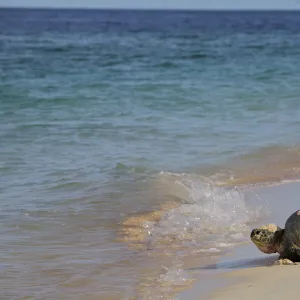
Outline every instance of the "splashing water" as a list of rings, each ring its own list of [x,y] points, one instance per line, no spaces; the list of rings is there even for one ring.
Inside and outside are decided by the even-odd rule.
[[[236,188],[226,188],[217,186],[211,178],[193,174],[162,172],[156,176],[151,189],[156,191],[161,199],[172,199],[171,205],[162,205],[162,209],[154,212],[141,214],[130,218],[124,222],[124,226],[133,225],[133,230],[123,231],[129,235],[127,242],[142,245],[140,254],[147,258],[152,265],[156,265],[160,269],[157,274],[140,282],[138,299],[174,299],[174,291],[178,291],[188,287],[196,279],[184,270],[186,266],[200,266],[207,259],[215,259],[235,245],[248,241],[251,223],[255,222],[260,217],[264,210],[247,206],[243,191]],[[162,264],[164,268],[158,266]]]
[[[243,242],[250,229],[248,225],[258,217],[258,210],[251,209],[246,205],[243,193],[237,189],[229,189],[217,187],[207,178],[194,175],[160,172],[159,177],[164,187],[168,187],[170,193],[181,199],[181,205],[170,210],[157,222],[147,222],[144,226],[147,230],[148,234],[146,241],[152,248],[154,244],[175,243],[182,243],[186,245],[193,245],[198,247],[200,252],[209,249],[217,252],[219,248],[223,248],[227,245]]]

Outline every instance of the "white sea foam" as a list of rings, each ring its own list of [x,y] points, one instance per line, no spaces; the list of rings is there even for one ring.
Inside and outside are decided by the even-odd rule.
[[[153,244],[159,243],[163,240],[176,241],[186,243],[199,247],[199,251],[216,252],[223,248],[245,241],[250,231],[249,224],[258,217],[258,210],[251,209],[246,205],[243,193],[237,189],[232,189],[217,187],[210,179],[196,175],[161,172],[158,176],[160,187],[167,195],[179,198],[182,203],[178,207],[168,211],[158,223],[149,223],[145,225],[148,231],[148,243]]]

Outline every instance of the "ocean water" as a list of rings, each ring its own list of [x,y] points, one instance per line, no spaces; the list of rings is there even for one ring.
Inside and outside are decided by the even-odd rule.
[[[267,210],[265,206],[253,207],[247,203],[244,190],[259,185],[298,179],[300,167],[300,89],[298,77],[300,66],[300,12],[227,12],[52,10],[0,9],[0,216],[0,299],[168,299],[192,281],[185,272],[186,267],[213,261],[237,244],[246,242],[251,225],[262,219]]]

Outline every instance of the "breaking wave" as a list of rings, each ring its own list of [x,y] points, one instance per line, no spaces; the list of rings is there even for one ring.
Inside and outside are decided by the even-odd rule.
[[[212,180],[206,177],[196,175],[165,172],[160,172],[154,181],[154,186],[163,199],[173,199],[162,206],[162,209],[149,213],[131,217],[124,222],[126,229],[123,233],[127,235],[127,239],[132,243],[137,243],[144,246],[148,250],[165,245],[176,247],[184,248],[188,251],[191,251],[190,247],[194,247],[193,251],[206,252],[217,252],[231,245],[244,242],[248,237],[251,223],[254,223],[261,213],[260,208],[251,208],[247,206],[244,197],[244,193],[237,188],[228,188],[216,186]]]

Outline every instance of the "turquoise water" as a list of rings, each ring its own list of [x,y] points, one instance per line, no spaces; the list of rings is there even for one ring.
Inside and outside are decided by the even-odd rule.
[[[277,160],[284,165],[288,159],[288,169],[283,177],[295,171],[294,161],[299,163],[298,150],[300,128],[298,71],[300,67],[299,36],[300,14],[296,12],[170,12],[110,11],[9,10],[1,9],[0,14],[0,212],[1,216],[0,227],[3,266],[0,271],[5,287],[2,291],[6,297],[27,296],[46,299],[57,298],[65,299],[85,296],[92,298],[98,296],[118,299],[126,292],[128,296],[135,295],[140,278],[146,273],[157,277],[157,265],[151,269],[152,261],[130,249],[127,244],[116,239],[122,222],[132,215],[160,208],[161,204],[170,200],[188,205],[172,212],[164,223],[151,225],[151,248],[167,232],[188,243],[178,232],[190,231],[198,248],[219,249],[211,241],[231,242],[230,238],[216,234],[216,238],[203,239],[202,232],[193,229],[200,227],[205,230],[221,216],[219,226],[230,225],[233,221],[238,223],[234,233],[248,232],[246,226],[254,217],[248,211],[240,192],[219,190],[214,180],[217,175],[225,171],[225,182],[232,174],[227,169],[242,168],[231,162],[249,157],[248,170],[266,177],[274,174],[273,166]],[[277,179],[281,179],[282,164],[276,169]],[[181,217],[192,212],[199,211],[188,220]],[[171,265],[161,257],[157,264]],[[233,205],[240,213],[228,213]],[[264,170],[270,156],[269,173]],[[178,191],[178,181],[184,189]],[[188,245],[184,254],[190,255]],[[142,272],[141,265],[149,269]],[[253,166],[253,157],[257,163]]]

